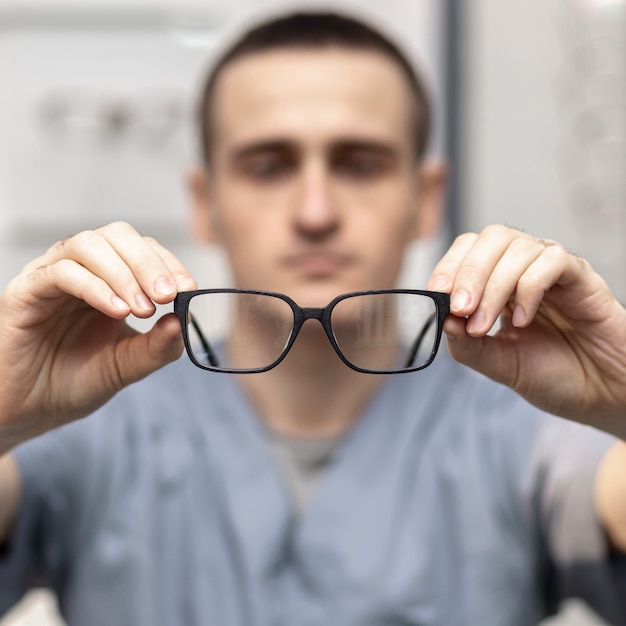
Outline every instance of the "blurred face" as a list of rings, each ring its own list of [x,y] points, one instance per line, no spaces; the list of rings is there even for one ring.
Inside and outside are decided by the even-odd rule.
[[[338,294],[351,291],[394,287],[406,243],[419,232],[421,212],[420,194],[428,183],[417,166],[411,139],[410,91],[400,70],[381,53],[336,49],[320,50],[277,50],[245,57],[227,66],[218,80],[212,125],[215,132],[210,172],[195,177],[197,228],[207,239],[220,242],[229,254],[236,286],[282,292],[303,306],[322,306]]]

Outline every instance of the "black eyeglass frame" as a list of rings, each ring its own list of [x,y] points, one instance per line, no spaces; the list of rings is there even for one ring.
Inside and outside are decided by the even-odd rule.
[[[227,288],[215,288],[179,292],[174,301],[174,312],[180,320],[185,349],[190,360],[199,368],[210,371],[235,374],[251,374],[269,371],[281,363],[292,347],[305,321],[315,319],[320,322],[333,348],[345,365],[358,372],[370,374],[391,374],[415,372],[426,368],[432,363],[438,351],[441,340],[444,320],[450,312],[450,295],[446,293],[426,290],[396,289],[360,291],[342,294],[334,298],[324,308],[301,307],[290,297],[281,293],[258,290]],[[360,367],[350,362],[343,354],[334,336],[331,323],[332,310],[343,300],[353,297],[383,294],[409,294],[430,297],[435,304],[437,327],[436,338],[429,358],[421,365],[400,370],[372,370]],[[268,296],[277,298],[287,303],[292,310],[294,317],[293,328],[286,344],[278,358],[268,366],[246,369],[235,369],[209,365],[202,363],[195,358],[189,335],[188,323],[189,319],[189,303],[194,297],[217,293],[235,293]],[[419,342],[425,333],[426,326],[418,338]],[[205,347],[210,356],[211,351],[207,343]],[[430,321],[426,324],[430,326]]]

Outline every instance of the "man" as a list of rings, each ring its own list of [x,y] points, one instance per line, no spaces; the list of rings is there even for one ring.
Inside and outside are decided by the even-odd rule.
[[[168,250],[124,224],[114,224],[64,240],[32,263],[8,286],[0,302],[0,424],[5,455],[1,464],[0,527],[4,541],[0,601],[6,607],[29,585],[40,581],[55,588],[68,624],[533,624],[569,595],[585,597],[610,621],[624,620],[622,550],[626,549],[626,453],[607,434],[546,415],[545,410],[623,437],[626,403],[626,313],[591,267],[557,245],[502,226],[459,237],[435,269],[427,288],[451,294],[451,313],[444,325],[453,358],[514,389],[487,380],[440,354],[428,369],[389,377],[364,374],[345,366],[314,319],[306,322],[282,363],[264,373],[236,377],[205,372],[182,359],[181,325],[175,315],[164,315],[146,335],[135,334],[123,321],[130,313],[145,318],[180,292],[197,288],[194,279]],[[190,175],[196,232],[226,247],[237,288],[284,293],[302,307],[320,308],[342,293],[393,288],[407,241],[428,233],[437,223],[443,175],[422,160],[428,114],[422,87],[396,48],[370,29],[339,16],[290,16],[258,27],[227,53],[209,81],[202,111],[206,166]],[[97,411],[94,415],[14,448],[20,442]],[[486,335],[499,315],[503,326],[494,337]]]

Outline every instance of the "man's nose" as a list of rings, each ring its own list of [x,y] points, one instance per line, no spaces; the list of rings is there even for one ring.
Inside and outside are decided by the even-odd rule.
[[[339,211],[333,198],[331,177],[323,166],[314,166],[303,172],[294,208],[294,222],[297,228],[304,234],[317,237],[326,236],[335,230],[339,224]]]

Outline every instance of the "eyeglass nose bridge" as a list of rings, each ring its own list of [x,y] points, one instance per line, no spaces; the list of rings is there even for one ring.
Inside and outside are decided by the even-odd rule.
[[[322,308],[301,308],[302,316],[302,320],[303,322],[309,319],[316,319],[323,324],[324,315],[326,311],[326,307]]]
[[[353,367],[346,359],[339,348],[334,337],[330,320],[331,314],[336,303],[336,299],[325,307],[301,307],[294,303],[292,307],[294,311],[295,318],[294,323],[294,330],[290,341],[284,353],[281,358],[281,360],[292,347],[305,321],[312,319],[317,321],[321,324],[328,339],[332,347],[342,361],[350,367]]]
[[[330,316],[333,303],[325,307],[297,307],[295,318],[295,327],[294,340],[305,321],[312,319],[316,320],[321,324],[334,347],[334,343],[332,339],[332,332],[330,322]]]

